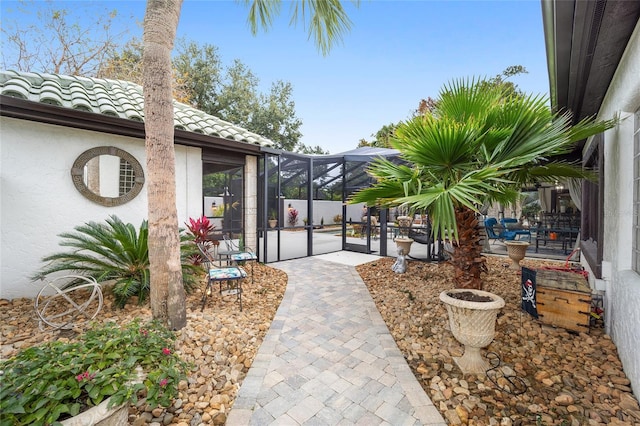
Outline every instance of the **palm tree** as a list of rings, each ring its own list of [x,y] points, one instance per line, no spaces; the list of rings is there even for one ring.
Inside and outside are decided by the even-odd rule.
[[[173,330],[182,329],[186,324],[185,294],[180,267],[180,244],[176,200],[175,173],[174,128],[171,57],[181,6],[183,0],[148,0],[145,15],[143,37],[144,46],[143,57],[143,81],[145,124],[145,140],[148,180],[148,239],[150,274],[150,295],[152,315]]]
[[[614,126],[615,120],[596,122],[586,119],[572,127],[570,113],[552,113],[544,96],[506,95],[501,86],[484,84],[482,80],[456,80],[442,89],[435,109],[401,124],[396,131],[391,145],[399,151],[406,164],[396,164],[384,159],[374,161],[368,171],[377,181],[372,187],[361,190],[351,197],[351,202],[387,206],[401,205],[428,211],[433,225],[433,232],[450,239],[454,247],[450,260],[455,270],[455,283],[458,288],[482,289],[481,274],[485,269],[476,214],[483,204],[497,202],[507,205],[516,201],[523,186],[565,177],[587,178],[591,175],[576,164],[562,160],[560,156],[570,153],[577,142]]]
[[[144,20],[143,86],[144,90],[146,147],[148,182],[149,256],[151,275],[150,299],[153,317],[160,320],[175,330],[183,328],[186,324],[185,296],[180,265],[180,243],[175,191],[175,165],[171,65],[171,54],[182,4],[182,0],[148,0]],[[291,3],[292,23],[299,19],[303,20],[308,28],[309,36],[314,38],[319,49],[325,55],[334,43],[349,29],[350,23],[339,0],[305,0]],[[269,27],[280,8],[281,1],[265,0],[245,0],[244,4],[250,5],[249,22],[254,35],[259,25]]]

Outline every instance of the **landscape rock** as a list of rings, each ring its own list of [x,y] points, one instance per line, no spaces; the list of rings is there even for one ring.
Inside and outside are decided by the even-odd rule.
[[[439,300],[439,292],[454,287],[452,267],[444,263],[408,262],[407,272],[393,280],[388,279],[389,261],[385,259],[357,267],[395,340],[418,379],[448,422],[460,419],[454,408],[461,405],[469,411],[469,424],[529,426],[537,424],[550,425],[605,425],[615,418],[640,424],[634,415],[639,410],[613,343],[600,323],[591,327],[588,333],[576,333],[544,324],[523,312],[520,307],[520,274],[508,269],[510,259],[497,256],[486,256],[489,273],[483,275],[484,289],[499,295],[507,302],[498,317],[495,340],[482,353],[490,351],[499,355],[501,375],[512,375],[524,381],[524,393],[515,395],[508,378],[498,378],[495,384],[481,375],[477,377],[464,376],[452,360],[452,353],[465,349],[450,334],[446,309]],[[438,365],[439,369],[417,368],[423,360],[416,361],[407,356],[417,345],[429,349],[430,361]],[[527,267],[560,266],[564,263],[525,258],[520,264]],[[466,401],[476,397],[479,404],[473,409]],[[398,325],[412,323],[399,334]],[[417,332],[420,328],[429,332]]]
[[[489,273],[484,276],[484,289],[499,295],[507,302],[499,316],[495,339],[484,352],[491,351],[499,356],[501,374],[507,373],[525,381],[524,393],[514,395],[507,379],[498,379],[499,388],[485,375],[463,375],[451,357],[461,355],[464,349],[451,334],[445,309],[438,299],[439,292],[453,287],[453,275],[450,265],[408,261],[407,273],[398,275],[389,270],[393,259],[381,259],[357,267],[396,342],[416,377],[449,424],[528,426],[534,424],[584,426],[640,424],[640,408],[630,389],[614,344],[598,323],[587,333],[576,334],[540,323],[520,310],[519,275],[505,267],[511,262],[506,258],[487,256]],[[176,350],[184,360],[195,365],[189,377],[178,384],[180,395],[167,410],[147,412],[144,401],[130,409],[129,424],[176,426],[224,425],[240,387],[275,314],[286,287],[286,274],[264,265],[256,265],[255,285],[245,288],[242,313],[232,297],[222,298],[217,294],[208,299],[204,311],[200,311],[201,289],[187,297],[187,326],[177,333]],[[16,299],[12,301],[0,300],[1,356],[13,356],[18,350],[41,342],[73,338],[59,330],[39,330],[31,299]],[[112,296],[105,293],[105,303],[99,320],[125,323],[136,317],[151,319],[150,308],[133,303],[120,310],[114,306]],[[557,262],[525,259],[520,263],[526,267],[557,266]],[[74,333],[81,332],[85,327],[79,325]]]

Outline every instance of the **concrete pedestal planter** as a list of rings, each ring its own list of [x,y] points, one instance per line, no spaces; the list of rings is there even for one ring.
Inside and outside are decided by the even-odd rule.
[[[108,408],[111,398],[108,398],[99,404],[87,410],[82,412],[75,416],[61,421],[62,426],[118,426],[128,424],[128,416],[129,402]],[[128,384],[133,384],[141,383],[146,379],[146,374],[139,365],[136,369],[137,377]]]
[[[508,257],[512,260],[512,264],[510,265],[510,269],[515,270],[520,270],[520,266],[519,262],[525,257],[526,253],[529,243],[522,241],[506,241],[505,244],[507,247]]]
[[[409,255],[410,250],[411,246],[414,241],[412,238],[397,237],[395,240],[398,250],[398,254],[402,249],[402,254],[406,256]]]
[[[107,408],[110,398],[109,398],[98,405],[75,416],[60,422],[64,426],[86,426],[90,425],[101,426],[118,426],[128,424],[128,403],[123,405]]]
[[[270,228],[275,228],[277,225],[277,219],[269,219],[268,222]]]
[[[498,312],[505,304],[504,300],[495,294],[479,290],[467,289],[452,289],[444,291],[440,294],[440,299],[446,306],[448,313],[451,332],[457,340],[465,346],[465,351],[462,357],[454,357],[455,361],[464,374],[484,374],[490,367],[489,362],[480,354],[480,349],[489,345],[495,336],[495,324]],[[484,301],[465,300],[460,297],[482,300]]]

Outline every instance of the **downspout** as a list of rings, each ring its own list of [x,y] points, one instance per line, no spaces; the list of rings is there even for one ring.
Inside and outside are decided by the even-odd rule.
[[[543,24],[543,29],[544,33],[548,68],[550,96],[550,100],[552,109],[556,109],[558,104],[557,93],[557,83],[556,40],[555,0],[541,0]]]

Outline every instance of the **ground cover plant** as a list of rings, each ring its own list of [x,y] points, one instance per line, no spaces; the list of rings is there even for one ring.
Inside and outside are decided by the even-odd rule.
[[[179,380],[186,378],[187,364],[181,360],[174,350],[175,335],[156,321],[144,323],[138,319],[122,327],[114,322],[94,326],[74,341],[53,341],[27,348],[8,360],[0,361],[0,368],[3,372],[0,384],[0,397],[1,425],[46,425],[75,415],[101,403],[104,399],[111,398],[108,406],[117,406],[126,403],[135,403],[139,395],[144,395],[148,404],[154,408],[158,405],[169,406],[177,393]],[[137,368],[144,374],[144,378],[138,378]]]

